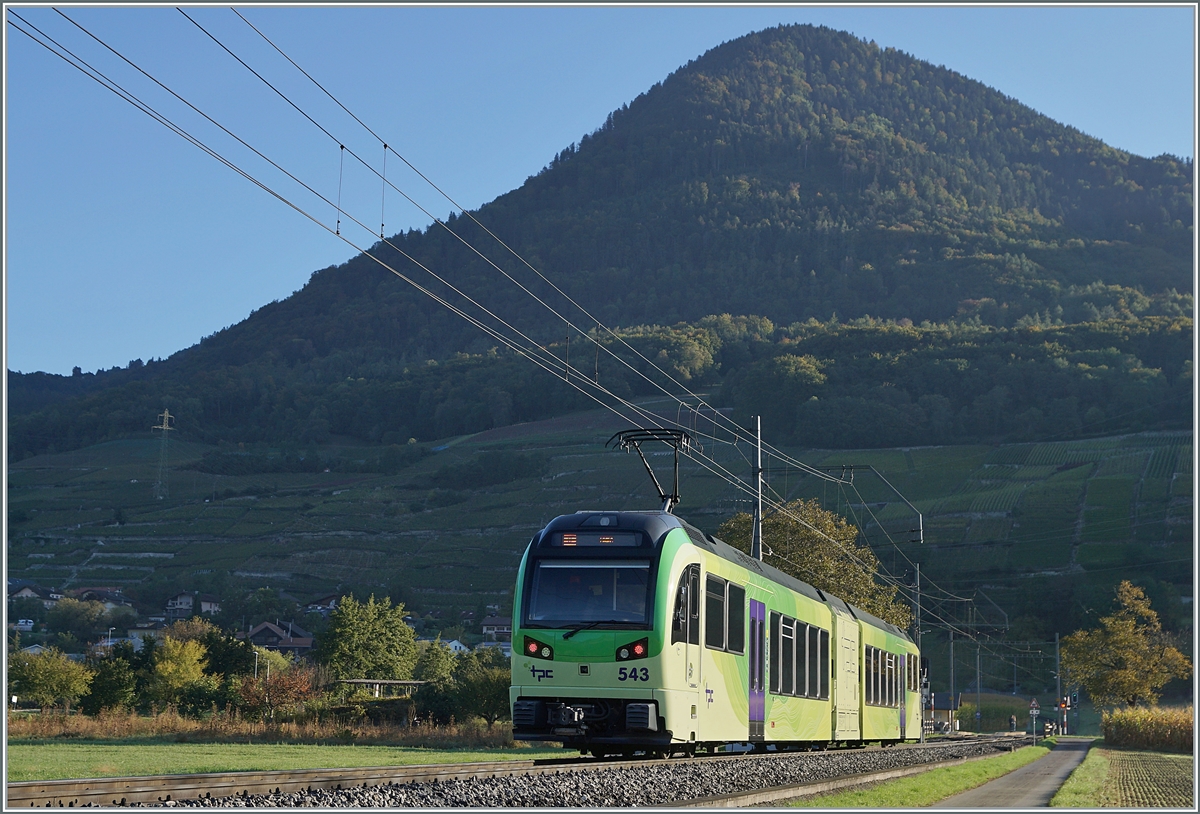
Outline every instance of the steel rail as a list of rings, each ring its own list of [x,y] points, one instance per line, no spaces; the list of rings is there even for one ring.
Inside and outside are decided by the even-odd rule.
[[[121,806],[136,803],[153,803],[187,799],[216,798],[302,791],[319,788],[332,789],[419,782],[439,782],[525,774],[542,774],[644,766],[655,761],[644,759],[598,760],[590,758],[549,759],[350,768],[233,772],[11,782],[7,784],[6,808],[33,807]],[[787,751],[763,753],[734,752],[673,760],[679,763],[685,762],[787,755]],[[706,805],[697,800],[678,805]]]

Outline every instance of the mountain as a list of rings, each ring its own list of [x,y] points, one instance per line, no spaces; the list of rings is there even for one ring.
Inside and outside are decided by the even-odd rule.
[[[561,151],[542,172],[474,213],[377,243],[371,254],[459,305],[465,300],[416,266],[424,264],[542,344],[579,342],[580,337],[461,242],[470,241],[515,279],[586,330],[595,326],[548,284],[482,232],[481,223],[605,324],[624,327],[651,352],[688,367],[668,352],[695,347],[719,356],[721,336],[698,327],[708,314],[752,315],[772,326],[866,318],[1003,330],[1161,318],[1150,331],[1192,332],[1192,162],[1169,156],[1143,158],[1121,152],[964,76],[828,28],[789,25],[752,34],[710,50],[608,117],[602,127]],[[10,457],[73,447],[146,429],[146,419],[168,405],[199,439],[308,443],[341,434],[385,444],[418,432],[447,435],[573,410],[588,402],[504,352],[488,355],[496,342],[363,256],[315,273],[303,290],[165,360],[129,369],[68,377],[10,374]],[[731,356],[698,369],[697,383],[727,381],[740,362]],[[1162,364],[1168,387],[1185,371],[1177,353]],[[635,379],[614,373],[617,391],[638,392]]]

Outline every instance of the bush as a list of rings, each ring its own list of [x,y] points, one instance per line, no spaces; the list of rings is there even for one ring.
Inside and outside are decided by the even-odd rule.
[[[1102,712],[1102,730],[1107,745],[1164,751],[1191,752],[1193,746],[1194,710],[1190,705],[1183,708],[1169,708],[1149,707],[1120,709]]]

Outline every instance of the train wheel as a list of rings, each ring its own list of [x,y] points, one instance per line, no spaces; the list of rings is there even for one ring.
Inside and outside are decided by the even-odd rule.
[[[591,751],[592,756],[597,759],[603,759],[607,757],[609,753],[606,749],[602,748],[593,748]]]

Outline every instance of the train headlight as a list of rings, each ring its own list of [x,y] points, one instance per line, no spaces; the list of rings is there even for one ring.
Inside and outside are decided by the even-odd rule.
[[[616,660],[621,661],[634,660],[648,657],[648,638],[644,638],[634,642],[620,646],[616,652]]]
[[[549,660],[553,660],[553,648],[546,644],[527,636],[524,639],[524,652],[527,656]]]

